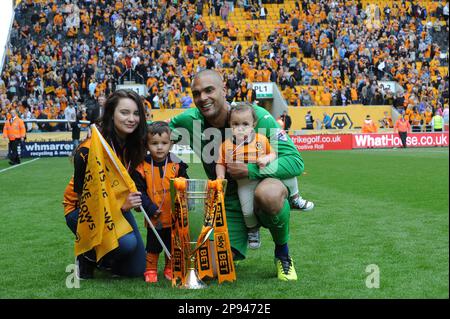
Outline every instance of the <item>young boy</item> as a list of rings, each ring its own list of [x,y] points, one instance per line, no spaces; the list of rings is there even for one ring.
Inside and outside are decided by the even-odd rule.
[[[218,179],[224,179],[225,177],[227,163],[234,162],[257,163],[260,168],[263,168],[277,157],[271,148],[269,140],[264,136],[253,131],[257,121],[255,112],[251,104],[244,102],[238,103],[231,107],[229,115],[229,121],[232,134],[231,138],[224,141],[220,148],[216,168],[216,174]],[[238,193],[244,218],[248,231],[248,244],[250,249],[257,249],[261,246],[259,231],[260,226],[254,212],[253,202],[255,189],[259,181],[245,179],[237,180],[238,186]]]
[[[171,211],[170,180],[177,177],[182,177],[189,178],[186,171],[188,166],[170,152],[173,143],[170,139],[171,132],[167,123],[159,121],[151,124],[148,128],[146,145],[149,154],[141,165],[137,169],[141,176],[135,179],[138,188],[142,193],[142,205],[168,250],[171,251]],[[159,255],[163,249],[157,238],[151,229],[146,223],[147,228],[146,265],[146,270],[144,274],[144,280],[150,283],[154,283],[158,281],[157,274]],[[172,272],[170,260],[166,256],[165,260],[164,277],[168,280],[172,280]]]

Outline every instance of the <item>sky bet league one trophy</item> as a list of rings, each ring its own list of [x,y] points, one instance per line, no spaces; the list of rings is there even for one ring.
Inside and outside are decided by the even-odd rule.
[[[177,178],[170,181],[170,188],[172,203],[172,267],[173,273],[172,286],[188,289],[202,289],[208,286],[201,280],[206,277],[213,278],[217,276],[219,283],[226,281],[232,281],[236,279],[227,228],[224,200],[224,194],[226,187],[226,180],[208,180]],[[211,236],[214,240],[212,246],[210,243]]]

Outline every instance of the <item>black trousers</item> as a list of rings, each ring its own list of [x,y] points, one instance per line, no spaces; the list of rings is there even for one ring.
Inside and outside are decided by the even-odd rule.
[[[406,142],[407,136],[407,132],[399,132],[399,135],[404,149],[405,148],[407,147]]]
[[[155,234],[153,232],[149,226],[147,229],[147,240],[146,251],[151,253],[155,253],[160,254],[163,250],[163,249]],[[172,228],[168,227],[167,228],[157,229],[158,234],[161,238],[166,247],[170,252],[171,248],[171,229]]]
[[[20,159],[18,151],[18,148],[21,142],[21,140],[20,139],[16,139],[9,142],[10,158],[11,162],[15,163],[13,164],[18,164],[20,163]]]

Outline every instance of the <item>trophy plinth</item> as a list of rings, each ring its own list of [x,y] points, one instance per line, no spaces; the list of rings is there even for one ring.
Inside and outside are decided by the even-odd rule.
[[[199,278],[196,268],[192,267],[187,269],[186,281],[184,285],[181,286],[181,288],[188,289],[202,289],[207,288],[207,285],[201,280]]]

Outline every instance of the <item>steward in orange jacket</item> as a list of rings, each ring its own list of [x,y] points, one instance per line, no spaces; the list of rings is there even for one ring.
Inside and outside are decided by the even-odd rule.
[[[11,165],[20,164],[20,157],[18,152],[18,148],[21,142],[25,140],[26,132],[25,126],[23,120],[18,117],[15,110],[10,110],[11,118],[5,122],[3,133],[3,137],[9,139],[8,151],[8,155],[10,160],[9,163]]]
[[[407,133],[411,131],[411,127],[409,122],[406,118],[405,113],[402,113],[401,117],[395,122],[394,129],[394,133],[398,132],[400,138],[402,143],[403,148],[407,148]]]

